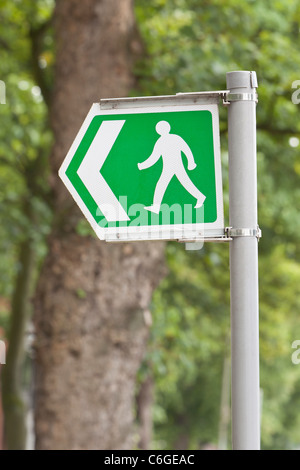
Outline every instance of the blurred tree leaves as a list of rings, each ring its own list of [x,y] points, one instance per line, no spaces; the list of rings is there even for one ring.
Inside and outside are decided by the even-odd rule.
[[[0,242],[2,257],[2,264],[0,290],[0,295],[9,295],[12,289],[14,273],[17,268],[15,248],[22,239],[29,237],[33,240],[37,251],[44,252],[44,236],[48,232],[51,212],[49,206],[49,188],[47,180],[48,170],[48,154],[52,139],[47,123],[47,110],[40,88],[34,79],[32,71],[32,43],[30,39],[30,31],[33,27],[37,27],[51,16],[53,1],[40,1],[36,2],[24,1],[9,2],[1,0],[0,19],[0,44],[1,56],[0,75],[6,86],[6,104],[0,106],[1,119],[0,138],[0,205],[1,215]],[[25,209],[26,204],[32,207],[30,220]],[[54,53],[52,49],[52,58],[50,62],[54,60]],[[46,68],[45,63],[41,66]]]
[[[24,380],[29,381],[30,374],[24,372],[25,353],[24,348],[26,330],[31,308],[31,296],[38,273],[38,267],[46,251],[45,237],[49,231],[51,220],[51,193],[48,181],[48,159],[49,149],[52,143],[52,137],[47,124],[47,109],[46,104],[50,91],[50,82],[46,85],[49,76],[47,68],[48,64],[42,57],[43,49],[54,58],[53,47],[50,40],[51,50],[43,45],[52,12],[53,2],[47,1],[32,2],[26,1],[7,2],[2,0],[0,4],[0,47],[1,55],[0,76],[5,84],[6,92],[5,104],[0,106],[1,119],[0,138],[0,205],[1,215],[0,238],[1,261],[0,296],[11,300],[7,304],[10,313],[8,329],[6,315],[0,315],[2,326],[7,328],[6,333],[8,344],[7,363],[2,375],[2,400],[5,417],[4,424],[4,436],[6,449],[24,449],[26,444],[26,406],[24,402]]]
[[[300,336],[299,309],[299,236],[300,232],[299,145],[290,145],[290,139],[300,135],[299,107],[292,102],[292,83],[299,78],[299,3],[294,0],[273,2],[266,0],[261,2],[229,0],[200,1],[196,0],[136,0],[136,8],[142,34],[148,47],[149,55],[139,66],[141,94],[172,94],[179,92],[222,90],[226,88],[226,72],[234,70],[256,70],[259,80],[257,115],[258,139],[258,186],[259,222],[264,236],[259,244],[260,260],[260,328],[262,408],[262,443],[265,448],[292,448],[297,446],[300,438],[297,426],[299,418],[290,412],[297,405],[300,371],[291,361],[291,343]],[[198,448],[204,441],[217,444],[220,404],[222,364],[229,350],[228,340],[230,332],[228,247],[206,244],[202,252],[184,252],[183,247],[172,243],[168,247],[170,274],[154,297],[154,318],[151,342],[151,353],[147,360],[156,379],[156,391],[158,403],[154,411],[156,439],[168,448],[174,444],[182,431],[186,436],[189,448]],[[227,111],[220,107],[220,121],[225,211],[225,223],[228,223],[228,167],[227,144]],[[209,392],[205,394],[207,383]]]
[[[259,245],[260,259],[260,323],[262,410],[262,442],[264,448],[294,448],[299,446],[299,407],[300,369],[291,362],[291,343],[300,337],[299,313],[300,258],[299,227],[300,187],[300,146],[290,146],[290,138],[300,138],[299,105],[292,104],[292,83],[299,78],[299,40],[300,6],[296,0],[261,1],[213,0],[136,0],[136,14],[148,53],[135,69],[140,88],[132,93],[147,95],[172,94],[178,92],[221,90],[226,87],[225,72],[233,70],[256,70],[259,82],[258,127],[258,173],[259,221],[264,235]],[[183,244],[170,243],[167,248],[169,275],[155,295],[152,309],[154,318],[148,354],[140,375],[153,374],[156,384],[156,399],[154,409],[154,445],[159,448],[172,448],[181,445],[183,435],[188,448],[199,448],[206,442],[217,444],[220,412],[222,370],[224,359],[229,353],[230,317],[228,245],[206,244],[200,252],[185,252]],[[31,239],[40,261],[46,249],[45,238],[51,222],[51,193],[48,183],[48,153],[52,140],[47,121],[47,104],[51,96],[52,76],[55,53],[51,22],[54,0],[16,0],[12,2],[0,0],[0,79],[6,83],[6,105],[0,105],[1,120],[0,137],[0,248],[1,252],[0,297],[12,296],[15,276],[19,268],[18,247],[25,238]],[[225,220],[228,225],[227,110],[220,106],[220,119],[225,210]]]

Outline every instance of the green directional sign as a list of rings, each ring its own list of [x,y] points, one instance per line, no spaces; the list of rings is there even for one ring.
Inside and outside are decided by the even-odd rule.
[[[224,234],[220,152],[218,122],[218,108],[217,104],[132,107],[118,109],[102,110],[99,104],[94,103],[58,173],[99,237],[106,241],[129,240],[162,239],[195,240]]]

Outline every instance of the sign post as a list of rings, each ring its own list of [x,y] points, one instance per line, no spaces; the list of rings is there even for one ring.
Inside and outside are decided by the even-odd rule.
[[[230,241],[231,339],[232,389],[232,426],[233,450],[255,450],[260,448],[260,418],[258,301],[258,241],[260,233],[257,223],[256,130],[257,81],[255,72],[239,71],[227,73],[227,91],[182,93],[172,96],[112,99],[102,100],[92,106],[59,171],[59,175],[100,239],[110,242],[144,240],[174,240],[186,242],[187,249],[200,249],[203,241]],[[220,154],[218,105],[221,97],[228,106],[229,192],[230,227],[224,228],[222,183]]]
[[[260,233],[257,223],[257,183],[256,160],[256,95],[257,81],[255,72],[241,71],[227,73],[227,87],[229,91],[226,99],[230,104],[228,108],[229,186],[230,235],[232,239],[230,243],[230,276],[231,298],[231,345],[232,377],[232,437],[234,450],[256,450],[260,448],[260,400],[259,377],[258,282],[258,240]]]

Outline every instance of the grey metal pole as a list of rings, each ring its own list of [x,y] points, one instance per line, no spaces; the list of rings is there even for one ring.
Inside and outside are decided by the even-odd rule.
[[[257,188],[256,147],[256,95],[257,81],[255,72],[243,71],[227,72],[228,108],[229,174],[229,190],[230,234],[232,238],[230,245],[230,279],[231,301],[231,324],[232,396],[232,437],[234,450],[256,450],[260,448],[260,403],[259,370],[258,269]]]

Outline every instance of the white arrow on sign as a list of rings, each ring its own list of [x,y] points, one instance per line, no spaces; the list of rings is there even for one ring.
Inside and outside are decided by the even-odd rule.
[[[103,121],[86,154],[77,172],[79,176],[108,222],[123,221],[128,221],[130,219],[111,189],[101,174],[100,171],[126,120],[114,120],[112,121]]]

